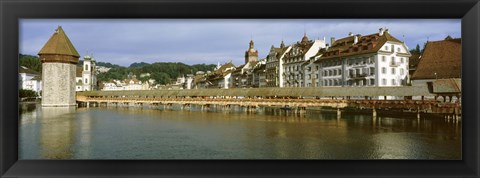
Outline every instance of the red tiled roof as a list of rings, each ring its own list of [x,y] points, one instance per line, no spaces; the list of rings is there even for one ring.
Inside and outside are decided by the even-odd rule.
[[[433,79],[456,78],[461,78],[461,39],[452,39],[439,41],[427,42],[426,46],[423,53],[416,70],[412,77],[412,80],[419,79]]]
[[[377,33],[364,36],[359,35],[359,34],[351,36],[337,40],[325,51],[318,51],[320,52],[316,55],[323,54],[319,61],[321,60],[341,57],[348,56],[378,52],[383,45],[388,41],[402,43],[401,41],[389,34],[389,32],[384,32],[381,36]],[[358,38],[357,44],[354,44],[354,39],[356,35]]]

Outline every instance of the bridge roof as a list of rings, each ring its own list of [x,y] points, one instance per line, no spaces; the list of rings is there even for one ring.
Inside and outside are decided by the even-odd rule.
[[[295,97],[302,96],[374,96],[431,96],[434,94],[430,93],[427,86],[406,86],[404,87],[334,87],[312,88],[243,88],[221,89],[213,89],[169,90],[141,90],[119,91],[89,91],[77,92],[77,95],[82,96],[150,96],[148,97],[157,96],[280,96],[278,97],[287,96],[291,96]]]

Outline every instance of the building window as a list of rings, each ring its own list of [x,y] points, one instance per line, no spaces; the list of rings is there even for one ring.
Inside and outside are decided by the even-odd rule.
[[[382,74],[386,74],[386,68],[384,67],[382,67]]]
[[[401,58],[401,63],[404,63],[404,58]]]
[[[370,85],[375,85],[375,79],[370,79]]]
[[[400,70],[400,75],[404,75],[404,69],[402,67]]]
[[[386,79],[382,79],[382,85],[387,85]]]
[[[393,86],[397,85],[395,79],[392,79],[392,85],[395,85]]]
[[[375,68],[374,67],[370,67],[370,75],[374,75],[375,71]]]
[[[385,62],[386,60],[386,56],[382,56],[382,62]]]
[[[392,68],[392,74],[396,74],[396,68]]]
[[[389,47],[388,49],[388,46],[385,46],[385,50],[388,51]]]
[[[85,66],[85,71],[88,71],[88,67],[89,68],[87,63]]]
[[[401,52],[401,49],[399,48],[397,48],[397,52]]]
[[[337,70],[334,70],[333,73],[334,76],[338,75],[337,74]]]
[[[88,79],[86,77],[85,79],[85,83],[87,84],[88,83]]]
[[[394,45],[391,45],[391,52],[394,52]]]
[[[342,75],[342,70],[338,69],[338,75]]]
[[[391,63],[394,64],[395,62],[395,57],[391,57]]]

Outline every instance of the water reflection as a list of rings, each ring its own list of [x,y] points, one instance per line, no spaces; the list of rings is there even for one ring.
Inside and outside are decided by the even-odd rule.
[[[208,111],[187,111],[175,111],[151,108],[64,108],[37,108],[27,112],[22,112],[20,130],[20,159],[27,159],[460,159],[461,143],[461,126],[439,119],[396,118],[344,113],[337,119],[337,111],[309,110],[304,116],[278,109],[257,109],[257,113],[246,113],[235,110],[214,112],[214,108]]]
[[[75,111],[75,107],[44,107],[40,110],[42,111],[41,118],[40,143],[42,151],[41,152],[43,158],[52,159],[68,159],[72,157],[72,146],[74,142],[74,130],[78,128],[73,126],[74,118],[76,114]]]

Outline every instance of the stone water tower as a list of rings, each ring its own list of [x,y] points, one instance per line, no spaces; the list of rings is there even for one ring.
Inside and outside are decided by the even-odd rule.
[[[67,36],[60,25],[38,54],[42,64],[42,84],[43,88],[42,93],[42,107],[62,107],[75,106],[76,104],[75,82],[76,72],[76,65],[78,62],[80,56]]]

